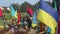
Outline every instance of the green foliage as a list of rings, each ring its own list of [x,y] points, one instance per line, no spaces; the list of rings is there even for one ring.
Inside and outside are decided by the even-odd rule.
[[[34,10],[34,6],[27,2],[24,2],[21,6],[20,8],[21,12],[27,12],[26,8],[29,7]]]
[[[11,13],[5,13],[5,18],[7,19],[11,19],[12,18]]]
[[[19,10],[20,9],[20,5],[18,4],[12,4],[12,6],[13,6],[15,10]]]

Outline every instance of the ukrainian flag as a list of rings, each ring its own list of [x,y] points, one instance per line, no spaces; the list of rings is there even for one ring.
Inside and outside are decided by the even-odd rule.
[[[14,17],[18,19],[17,12],[16,10],[14,16]]]
[[[11,15],[14,16],[15,15],[15,11],[12,5],[10,7],[11,11]]]
[[[35,11],[33,17],[32,22],[32,26],[33,28],[37,26],[38,22],[36,19],[36,14]]]
[[[16,12],[12,5],[10,6],[11,14],[12,16],[16,18],[18,18],[17,13],[17,9]]]
[[[46,25],[50,28],[51,28],[51,34],[54,34],[55,33],[55,29],[57,25],[58,19],[58,12],[53,8],[46,3],[42,0],[40,0],[40,6],[41,10],[40,8],[39,11],[37,15],[37,19]]]

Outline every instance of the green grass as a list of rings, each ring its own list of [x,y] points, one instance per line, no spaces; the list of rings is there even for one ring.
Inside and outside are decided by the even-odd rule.
[[[4,24],[3,20],[0,19],[0,26],[4,26]]]

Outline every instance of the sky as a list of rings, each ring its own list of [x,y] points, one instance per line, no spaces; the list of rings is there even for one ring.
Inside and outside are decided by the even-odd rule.
[[[5,7],[4,6],[7,7],[12,4],[15,3],[21,4],[20,5],[26,1],[27,2],[32,4],[33,5],[39,1],[40,0],[0,0],[0,7],[3,7],[1,6]],[[44,1],[48,1],[50,0],[46,0]]]

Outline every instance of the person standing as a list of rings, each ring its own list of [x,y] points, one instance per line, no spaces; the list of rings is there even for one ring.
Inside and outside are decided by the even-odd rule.
[[[14,23],[14,19],[12,19],[12,23],[10,25],[10,32],[11,30],[12,34],[16,34],[15,33],[14,30],[15,32],[14,27],[15,27]]]
[[[28,29],[32,28],[31,27],[32,22],[30,18],[28,17],[30,16],[26,16],[27,20],[26,20],[28,24]]]

